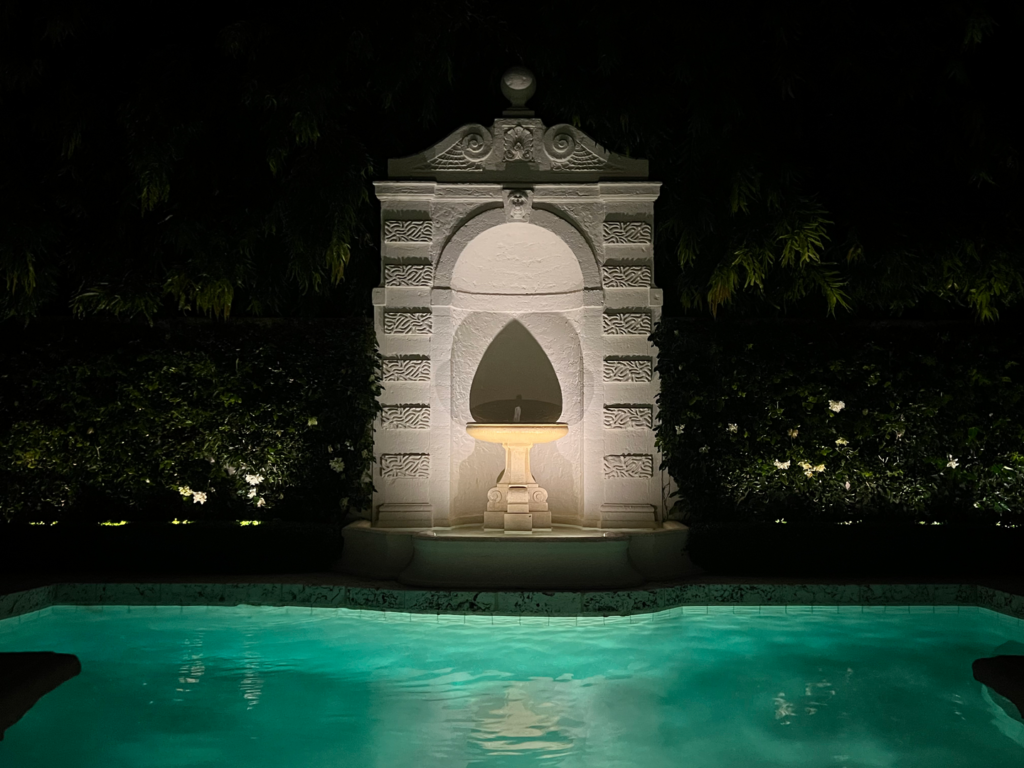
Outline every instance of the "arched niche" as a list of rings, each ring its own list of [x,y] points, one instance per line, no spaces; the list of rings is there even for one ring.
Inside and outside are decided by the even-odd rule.
[[[524,233],[529,232],[540,242],[541,238],[562,257],[571,252],[579,269],[579,277],[573,273],[573,285],[579,285],[567,291],[554,291],[550,293],[574,293],[581,290],[601,290],[600,270],[593,250],[579,230],[563,218],[544,210],[532,210],[529,222],[508,222],[504,209],[490,209],[466,221],[451,237],[445,245],[435,268],[433,286],[440,288],[449,288],[458,293],[475,293],[464,289],[471,286],[470,281],[463,281],[463,270],[459,270],[459,287],[453,283],[458,263],[468,251],[469,263],[476,261],[474,241],[482,237],[479,244],[482,250],[486,245],[510,232],[517,232],[503,227],[531,227],[536,229],[517,230]],[[500,292],[504,295],[536,295],[535,291],[509,291]],[[540,228],[558,240],[559,244],[535,231]],[[582,286],[577,283],[577,279],[582,277]],[[494,234],[486,235],[490,230],[497,230]],[[564,265],[564,259],[559,257],[559,263]]]
[[[497,295],[543,295],[573,293],[584,290],[583,274],[576,256],[563,239],[549,230],[535,224],[524,222],[508,222],[489,228],[474,237],[463,250],[454,266],[451,278],[451,289],[462,293]]]
[[[563,407],[562,390],[551,362],[537,341],[518,320],[511,320],[490,342],[475,372],[469,394],[469,408],[474,421],[484,423],[510,422],[533,423],[550,423],[558,421]]]
[[[558,420],[569,425],[569,435],[555,442],[534,446],[531,460],[535,468],[542,467],[543,485],[548,491],[552,510],[563,522],[582,521],[583,510],[584,372],[582,341],[574,315],[583,310],[577,309],[569,312],[547,311],[517,313],[457,310],[450,350],[450,389],[439,390],[438,395],[449,398],[450,425],[447,438],[450,442],[450,513],[453,524],[482,514],[481,500],[493,485],[504,464],[504,451],[499,445],[477,441],[466,434],[465,424],[479,420],[473,412],[473,385],[489,351],[503,349],[506,341],[518,348],[535,345],[536,363],[542,361],[549,365],[556,380],[537,392],[539,397],[552,397],[551,388],[557,387],[561,399]],[[506,368],[509,381],[515,381],[516,368],[511,364]],[[523,389],[524,399],[535,390]],[[505,389],[494,392],[516,393]]]

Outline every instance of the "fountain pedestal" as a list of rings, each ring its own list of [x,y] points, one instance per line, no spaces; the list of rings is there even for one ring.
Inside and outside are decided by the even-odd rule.
[[[538,484],[530,469],[530,450],[534,444],[551,442],[568,434],[568,425],[563,423],[524,424],[518,423],[500,423],[490,424],[472,423],[467,425],[467,433],[478,440],[502,444],[506,453],[506,463],[496,485],[488,492],[484,523],[484,530],[501,530],[507,533],[529,533],[534,530],[551,530],[551,515],[547,501],[547,491]]]

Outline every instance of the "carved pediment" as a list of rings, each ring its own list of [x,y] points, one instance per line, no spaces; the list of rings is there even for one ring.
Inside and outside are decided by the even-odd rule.
[[[389,160],[388,173],[391,178],[449,181],[595,181],[602,179],[645,179],[648,175],[648,161],[629,158],[606,150],[581,131],[568,124],[546,127],[540,119],[526,117],[504,117],[496,120],[490,129],[478,124],[465,125],[428,150],[409,157]]]

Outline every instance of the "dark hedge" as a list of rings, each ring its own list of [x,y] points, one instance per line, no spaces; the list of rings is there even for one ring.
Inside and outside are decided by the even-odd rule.
[[[1003,526],[1024,524],[1024,380],[1022,336],[1007,329],[896,323],[867,325],[786,321],[728,324],[672,319],[664,321],[652,337],[659,349],[661,386],[658,438],[666,467],[679,486],[675,515],[690,522],[970,523]]]
[[[368,508],[371,490],[372,424],[378,411],[379,361],[371,325],[363,320],[172,321],[151,327],[114,323],[60,322],[6,331],[0,350],[0,517],[10,523],[203,520],[228,519],[339,520],[349,512]]]

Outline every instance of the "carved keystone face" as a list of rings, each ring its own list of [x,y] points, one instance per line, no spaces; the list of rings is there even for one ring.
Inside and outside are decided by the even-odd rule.
[[[522,191],[516,190],[510,193],[508,198],[510,208],[509,213],[510,219],[521,220],[525,221],[528,201],[528,197],[526,193]]]

